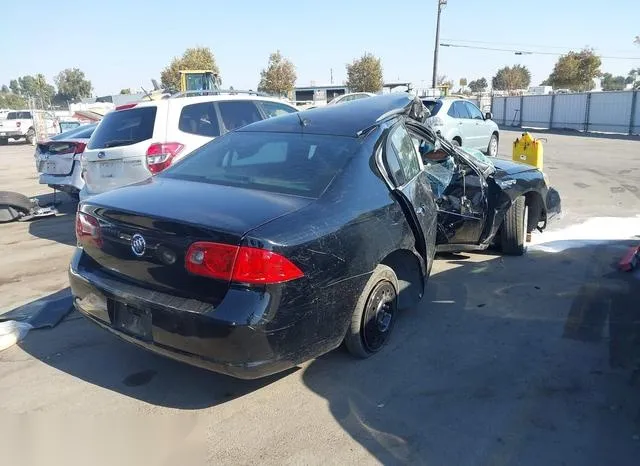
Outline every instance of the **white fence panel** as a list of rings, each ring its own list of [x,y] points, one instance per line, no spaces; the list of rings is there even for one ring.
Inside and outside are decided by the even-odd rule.
[[[522,113],[522,126],[524,127],[545,129],[549,128],[551,113],[551,107],[552,95],[536,95],[532,96],[523,96]]]
[[[520,118],[520,102],[521,100],[519,96],[511,96],[506,98],[507,99],[506,106],[506,117],[505,126],[519,126]]]
[[[631,110],[633,93],[629,92],[605,92],[601,93],[592,93],[591,96],[589,115],[588,130],[592,131],[618,133],[628,134],[632,108]]]
[[[491,111],[493,115],[493,119],[496,123],[501,124],[505,124],[504,117],[504,103],[505,97],[494,97],[493,100],[492,110]]]
[[[587,98],[587,94],[582,93],[580,94],[556,94],[555,97],[554,107],[552,128],[557,129],[571,129],[583,131],[585,129],[585,125]]]

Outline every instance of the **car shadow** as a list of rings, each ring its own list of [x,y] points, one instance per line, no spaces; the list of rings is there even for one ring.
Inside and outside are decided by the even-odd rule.
[[[159,356],[119,339],[91,322],[74,310],[59,326],[46,330],[32,330],[19,345],[21,349],[33,357],[58,370],[89,383],[153,405],[189,410],[205,408],[226,402],[266,386],[295,371],[295,369],[259,380],[241,380],[194,367]]]
[[[29,233],[36,237],[54,241],[72,246],[76,244],[74,221],[78,202],[66,193],[56,192],[55,197],[53,193],[38,196],[31,198],[38,201],[38,205],[42,207],[51,206],[55,203],[55,207],[59,213],[55,216],[49,217],[35,218],[29,221]]]
[[[590,138],[609,139],[621,140],[640,141],[640,135],[616,134],[609,133],[587,132],[566,128],[568,129],[541,129],[535,128],[505,125],[499,125],[499,130],[510,131],[526,131],[532,134],[541,135],[548,134],[552,135],[577,136]]]
[[[632,242],[614,242],[604,245],[591,245],[551,253],[532,250],[525,257],[474,256],[471,260],[446,257],[437,267],[440,271],[429,279],[424,300],[416,309],[404,313],[397,323],[391,342],[384,351],[366,360],[356,361],[344,351],[332,352],[313,361],[303,372],[303,382],[327,401],[330,412],[346,432],[382,464],[572,464],[595,465],[609,463],[611,452],[616,452],[617,464],[637,464],[637,446],[632,437],[640,430],[635,418],[640,406],[640,394],[629,384],[630,374],[640,360],[640,315],[636,312],[640,296],[640,277],[615,271],[615,263]]]

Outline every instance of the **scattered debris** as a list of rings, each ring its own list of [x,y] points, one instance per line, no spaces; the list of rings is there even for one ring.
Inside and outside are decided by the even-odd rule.
[[[11,320],[9,321],[0,322],[0,351],[9,348],[24,338],[28,332],[32,329],[31,325],[25,322],[19,322]]]
[[[5,321],[14,321],[28,323],[33,329],[48,328],[52,328],[58,324],[72,309],[72,298],[70,289],[67,288],[60,291],[29,303],[19,307],[0,315],[0,322]]]

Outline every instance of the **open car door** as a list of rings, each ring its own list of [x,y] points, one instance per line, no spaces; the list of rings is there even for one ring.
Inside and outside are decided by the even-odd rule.
[[[411,137],[404,124],[399,123],[390,129],[386,142],[377,155],[377,161],[385,175],[387,183],[399,202],[416,239],[416,249],[424,259],[424,273],[435,252],[433,248],[435,242],[437,215],[436,207],[420,157],[413,145]]]
[[[438,214],[438,232],[436,241],[439,251],[458,250],[460,245],[478,245],[485,225],[488,206],[487,195],[488,187],[484,174],[469,159],[454,151],[444,148],[432,134],[419,124],[407,123],[407,128],[420,155],[436,202]]]

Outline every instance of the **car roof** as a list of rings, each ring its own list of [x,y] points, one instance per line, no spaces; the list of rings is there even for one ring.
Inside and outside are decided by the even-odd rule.
[[[285,104],[294,107],[294,105],[283,99],[276,97],[270,97],[247,93],[231,94],[222,93],[224,94],[216,94],[200,96],[190,96],[178,97],[149,101],[136,102],[136,107],[143,107],[163,105],[170,101],[184,103],[184,105],[195,103],[236,100],[244,100],[259,101],[276,102]]]
[[[422,105],[421,101],[415,97],[405,92],[397,92],[344,103],[340,105],[319,107],[256,122],[236,130],[236,132],[275,132],[298,133],[358,137],[360,132],[396,115],[407,114],[414,109],[416,104]]]

